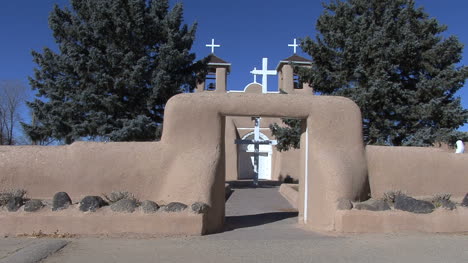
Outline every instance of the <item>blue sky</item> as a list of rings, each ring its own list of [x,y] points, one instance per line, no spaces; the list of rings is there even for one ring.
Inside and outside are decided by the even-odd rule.
[[[323,10],[320,0],[297,1],[269,0],[244,0],[230,1],[208,0],[182,0],[185,9],[184,18],[187,24],[198,22],[197,38],[193,47],[198,59],[210,54],[210,49],[204,46],[213,39],[223,47],[216,49],[215,54],[232,64],[232,71],[228,78],[228,89],[238,90],[243,88],[249,83],[253,81],[253,77],[249,72],[255,67],[260,68],[263,56],[269,58],[269,69],[274,69],[280,60],[288,57],[293,54],[293,49],[287,46],[296,38],[301,38],[307,36],[315,36],[315,22]],[[35,65],[30,54],[31,50],[41,51],[44,46],[55,48],[55,43],[47,22],[49,13],[54,3],[63,6],[68,5],[68,0],[34,0],[12,1],[2,0],[0,6],[0,80],[21,80],[28,86],[27,77],[32,75]],[[468,34],[466,14],[468,7],[468,0],[448,0],[444,1],[426,0],[416,0],[417,6],[423,6],[429,15],[438,19],[440,23],[447,25],[448,29],[445,35],[456,35],[463,44],[468,45]],[[464,107],[468,109],[468,84],[458,92]],[[268,79],[269,89],[277,89],[277,76],[273,76]],[[461,64],[468,65],[468,47],[465,47]],[[468,131],[468,124],[460,130]],[[299,55],[308,56],[299,51]]]

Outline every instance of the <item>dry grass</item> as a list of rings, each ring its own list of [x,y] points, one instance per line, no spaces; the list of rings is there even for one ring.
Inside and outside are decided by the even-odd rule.
[[[402,195],[406,195],[403,191],[399,190],[391,190],[393,191],[389,191],[383,194],[383,200],[391,204],[394,204],[396,196]]]
[[[443,206],[444,203],[450,203],[454,205],[456,205],[449,199],[451,198],[451,194],[443,193],[442,194],[438,194],[434,195],[434,196],[431,201],[434,205],[437,208]]]
[[[23,199],[25,198],[27,191],[23,189],[10,189],[12,190],[8,190],[0,191],[0,206],[4,206],[4,205],[8,204],[9,201],[14,198],[19,197]]]
[[[42,230],[37,231],[39,232],[34,232],[31,234],[25,234],[27,233],[17,235],[17,237],[21,237],[38,238],[74,238],[78,236],[76,234],[64,233],[59,233],[59,229],[54,232],[49,234],[42,232]]]

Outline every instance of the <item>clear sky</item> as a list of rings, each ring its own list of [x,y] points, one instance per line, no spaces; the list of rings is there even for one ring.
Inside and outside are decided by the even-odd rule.
[[[298,0],[294,1],[274,0],[241,0],[231,1],[209,0],[178,0],[184,4],[184,15],[185,23],[189,24],[198,21],[197,39],[193,47],[198,59],[210,54],[210,49],[204,46],[213,39],[222,47],[215,50],[215,54],[228,62],[232,63],[232,69],[228,79],[228,89],[238,90],[242,89],[249,83],[253,81],[253,76],[249,73],[254,67],[261,68],[262,58],[266,56],[269,60],[269,69],[275,69],[279,61],[293,54],[292,48],[287,46],[296,38],[302,38],[306,36],[315,36],[315,22],[323,10],[320,0]],[[69,0],[31,0],[15,1],[1,0],[0,5],[0,80],[21,80],[28,86],[27,77],[32,75],[33,69],[36,65],[32,61],[31,50],[41,51],[44,46],[55,48],[55,43],[48,25],[48,16],[54,3],[63,6],[68,5]],[[438,19],[440,23],[447,25],[448,29],[445,35],[456,35],[463,44],[468,45],[468,26],[467,20],[468,0],[448,0],[444,1],[428,0],[416,0],[417,6],[423,6],[429,15]],[[468,83],[459,92],[464,107],[468,109]],[[268,80],[269,90],[277,90],[277,76],[271,76]],[[465,47],[461,65],[468,65],[468,47]],[[298,54],[308,58],[307,54],[302,53],[299,48]],[[460,130],[468,131],[468,124]]]

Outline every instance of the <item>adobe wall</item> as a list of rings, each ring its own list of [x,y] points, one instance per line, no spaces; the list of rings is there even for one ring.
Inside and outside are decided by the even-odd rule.
[[[442,151],[436,148],[418,147],[396,147],[374,146],[366,146],[366,153],[368,166],[369,180],[372,197],[377,198],[382,197],[385,192],[392,190],[401,190],[412,196],[430,196],[440,193],[449,193],[456,198],[461,198],[468,192],[468,179],[466,171],[468,170],[468,154],[458,154]]]
[[[339,232],[350,233],[400,233],[404,232],[409,233],[419,232],[434,233],[466,233],[468,230],[468,208],[459,206],[452,211],[440,208],[429,214],[418,214],[402,211],[395,210],[387,211],[379,211],[379,212],[363,210],[348,210],[336,211],[335,230]]]
[[[225,146],[226,116],[294,117],[308,120],[301,140],[307,142],[301,149],[301,156],[308,156],[308,166],[301,157],[300,171],[308,172],[307,180],[301,179],[299,211],[304,221],[311,229],[333,230],[336,210],[335,202],[340,198],[356,200],[362,193],[366,176],[366,161],[362,139],[360,110],[351,100],[339,97],[263,94],[218,94],[201,92],[196,94],[180,94],[170,99],[166,107],[162,142],[147,143],[75,143],[69,146],[46,147],[36,146],[12,147],[0,147],[0,182],[3,188],[25,188],[33,198],[50,197],[57,191],[69,192],[73,200],[84,195],[97,195],[115,190],[125,190],[135,193],[138,198],[166,202],[178,201],[188,204],[198,201],[206,203],[212,207],[203,219],[204,231],[212,232],[221,230],[224,222]]]
[[[37,212],[32,212],[18,211],[13,213],[9,212],[0,212],[0,232],[2,235],[12,236],[37,233],[40,231],[45,234],[68,234],[82,236],[126,236],[129,234],[135,234],[139,237],[180,236],[195,235],[200,235],[204,233],[203,225],[204,215],[192,213],[187,211],[175,213],[159,212],[151,214],[146,214],[141,211],[136,211],[130,214],[114,212],[108,207],[101,208],[95,212],[89,213],[80,212],[76,206],[74,209],[69,208],[58,212],[44,209]]]
[[[28,192],[28,196],[36,198],[51,198],[56,192],[65,191],[76,201],[87,195],[98,195],[120,190],[129,191],[136,194],[138,198],[145,199],[160,200],[161,197],[156,195],[163,185],[165,174],[161,172],[164,148],[162,143],[154,142],[102,143],[90,142],[76,142],[67,146],[0,146],[0,184],[2,189],[15,188],[25,188]]]
[[[303,156],[307,152],[310,164],[307,169],[309,184],[300,191],[302,197],[307,190],[307,210],[304,215],[307,219],[306,224],[312,229],[333,230],[336,207],[335,202],[340,198],[356,199],[361,195],[366,175],[366,163],[362,139],[360,110],[352,101],[339,97],[262,94],[246,94],[230,93],[225,95],[211,94],[183,94],[175,96],[168,102],[165,115],[164,132],[162,141],[172,146],[173,151],[167,154],[177,157],[168,164],[169,178],[179,178],[166,184],[165,191],[179,187],[185,180],[195,176],[200,179],[199,184],[206,184],[212,187],[210,202],[216,210],[224,212],[224,195],[216,189],[224,189],[224,116],[294,117],[307,120],[308,147],[301,148]],[[224,214],[219,213],[212,218],[214,222],[219,222]],[[191,187],[191,191],[200,191],[201,187]],[[301,168],[305,171],[305,163]],[[186,161],[195,159],[191,162]]]

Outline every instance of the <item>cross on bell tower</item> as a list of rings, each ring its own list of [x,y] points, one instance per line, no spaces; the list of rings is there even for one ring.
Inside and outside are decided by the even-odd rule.
[[[224,93],[227,91],[227,76],[230,72],[231,64],[216,56],[214,53],[214,49],[222,46],[218,44],[215,44],[215,40],[213,38],[210,44],[206,44],[206,47],[211,47],[211,53],[209,56],[208,66],[208,70],[207,74],[205,78],[202,82],[198,83],[196,88],[194,92],[203,92],[207,91],[211,92]]]
[[[221,45],[217,44],[215,44],[215,40],[213,38],[211,44],[206,44],[206,47],[210,47],[211,49],[211,54],[214,54],[215,48],[221,47]]]
[[[289,94],[313,94],[313,90],[308,82],[301,81],[300,76],[294,72],[294,67],[310,68],[312,65],[312,61],[296,54],[297,52],[297,47],[301,46],[300,45],[295,37],[293,44],[288,44],[289,47],[293,47],[294,53],[293,55],[287,58],[280,61],[276,69],[278,73],[278,84],[279,90]]]
[[[288,44],[289,47],[293,47],[294,51],[294,54],[298,53],[297,52],[297,47],[299,47],[299,44],[297,44],[297,40],[298,39],[294,38],[294,43],[292,44]]]

